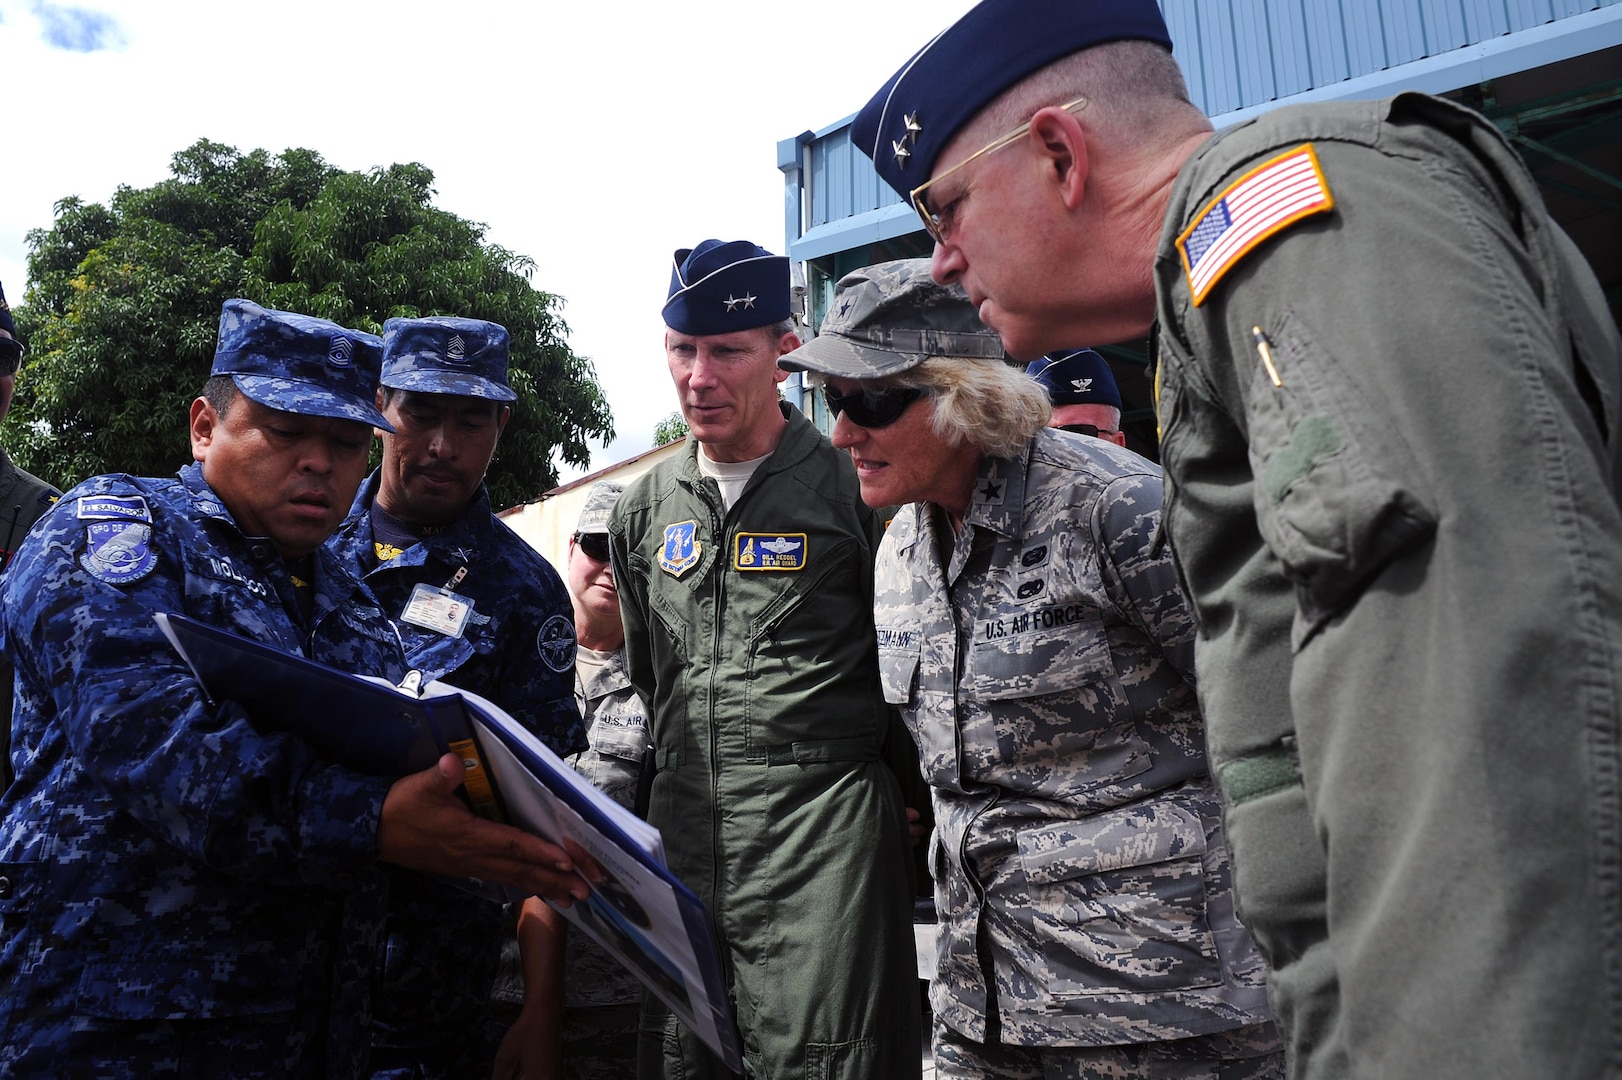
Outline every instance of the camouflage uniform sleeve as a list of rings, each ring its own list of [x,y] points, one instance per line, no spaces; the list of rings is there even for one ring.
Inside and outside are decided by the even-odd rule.
[[[6,637],[13,645],[22,683],[41,698],[34,710],[46,721],[18,734],[36,743],[59,737],[73,766],[87,771],[114,802],[148,830],[192,858],[245,880],[292,879],[313,885],[349,886],[376,855],[376,826],[388,783],[325,764],[291,735],[259,733],[236,703],[212,705],[151,618],[156,611],[188,611],[185,577],[158,512],[152,543],[158,559],[152,573],[123,586],[108,585],[80,568],[81,527],[69,501],[32,532],[4,586]],[[245,592],[231,599],[251,622],[256,601]]]
[[[1106,591],[1122,616],[1157,644],[1172,666],[1189,682],[1194,682],[1194,629],[1171,554],[1164,546],[1156,553],[1155,542],[1161,516],[1162,480],[1158,473],[1139,473],[1117,479],[1108,484],[1095,504],[1091,523],[1095,548],[1100,554],[1100,568]]]

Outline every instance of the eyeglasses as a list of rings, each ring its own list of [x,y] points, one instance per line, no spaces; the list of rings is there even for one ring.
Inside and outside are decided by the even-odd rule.
[[[848,413],[850,420],[861,427],[870,430],[883,428],[897,421],[907,409],[926,392],[921,388],[900,387],[883,390],[860,390],[844,395],[835,394],[825,385],[823,395],[831,414],[836,419],[843,413]]]
[[[15,374],[19,369],[24,350],[22,345],[14,339],[0,337],[0,377]]]
[[[1093,437],[1112,436],[1118,432],[1108,429],[1101,429],[1092,424],[1071,424],[1057,425],[1058,429],[1083,435]]]
[[[912,189],[909,198],[925,229],[935,242],[943,243],[950,223],[939,214],[929,209],[923,194],[932,186],[971,162],[1014,143],[1029,130],[1032,121],[1028,120],[1016,129],[996,139],[939,175]],[[1074,112],[1084,108],[1088,102],[1084,96],[1059,106],[1062,110]]]
[[[583,533],[578,531],[574,536],[576,544],[587,557],[599,563],[608,563],[610,559],[610,552],[607,534],[595,532]]]

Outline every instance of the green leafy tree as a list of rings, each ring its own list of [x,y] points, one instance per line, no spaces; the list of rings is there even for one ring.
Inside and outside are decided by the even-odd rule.
[[[14,315],[29,352],[6,425],[5,445],[24,467],[63,486],[102,471],[164,476],[191,458],[184,416],[211,366],[221,303],[234,295],[379,334],[386,318],[450,314],[501,322],[511,333],[510,379],[518,397],[487,481],[496,507],[529,501],[558,482],[554,457],[582,468],[590,463],[589,439],[612,439],[612,418],[589,361],[571,352],[560,298],[531,286],[532,260],[483,241],[485,227],[432,205],[432,172],[420,164],[398,164],[365,172],[338,171],[310,149],[247,153],[205,139],[173,156],[170,178],[143,190],[121,186],[106,206],[70,197],[58,202],[53,227],[29,232],[29,288]]]
[[[687,423],[679,412],[673,412],[661,420],[655,427],[653,438],[655,447],[659,447],[685,438],[689,432]]]

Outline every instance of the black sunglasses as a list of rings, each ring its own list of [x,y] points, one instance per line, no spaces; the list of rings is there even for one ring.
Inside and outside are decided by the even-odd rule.
[[[862,390],[843,395],[835,394],[825,385],[822,392],[832,417],[836,418],[847,412],[852,422],[866,429],[879,429],[894,423],[916,401],[926,393],[922,388],[897,387],[880,391]]]
[[[0,377],[15,374],[19,369],[24,350],[21,344],[12,338],[0,338]]]
[[[588,558],[600,563],[607,563],[610,559],[610,554],[608,538],[606,534],[593,532],[589,533],[576,532],[575,537],[576,543]]]
[[[1086,436],[1095,437],[1114,435],[1116,431],[1109,429],[1100,429],[1093,424],[1072,424],[1058,425],[1060,430],[1076,433]]]

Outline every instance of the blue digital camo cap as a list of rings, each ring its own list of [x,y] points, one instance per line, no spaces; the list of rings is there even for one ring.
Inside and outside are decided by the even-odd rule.
[[[931,178],[939,154],[958,131],[987,105],[1033,72],[1084,48],[1119,40],[1149,40],[1170,49],[1172,43],[1156,0],[983,0],[911,57],[860,111],[851,126],[852,141],[871,158],[883,180],[904,197]]]
[[[508,382],[509,334],[505,327],[493,322],[458,317],[434,316],[413,319],[393,318],[384,323],[382,385],[389,388],[424,393],[458,395],[507,402],[517,399]]]
[[[1104,357],[1089,348],[1051,353],[1029,364],[1026,371],[1047,390],[1052,405],[1097,404],[1122,408],[1122,399],[1113,373]]]
[[[748,241],[725,242],[711,238],[692,248],[675,251],[668,297],[662,313],[667,326],[681,333],[693,335],[719,334],[771,325],[790,318],[791,310],[789,260]]]
[[[227,300],[222,307],[217,347],[211,375],[230,375],[243,395],[264,406],[291,413],[359,421],[390,432],[394,430],[374,405],[382,354],[382,339],[316,317],[265,308],[241,298]]]

